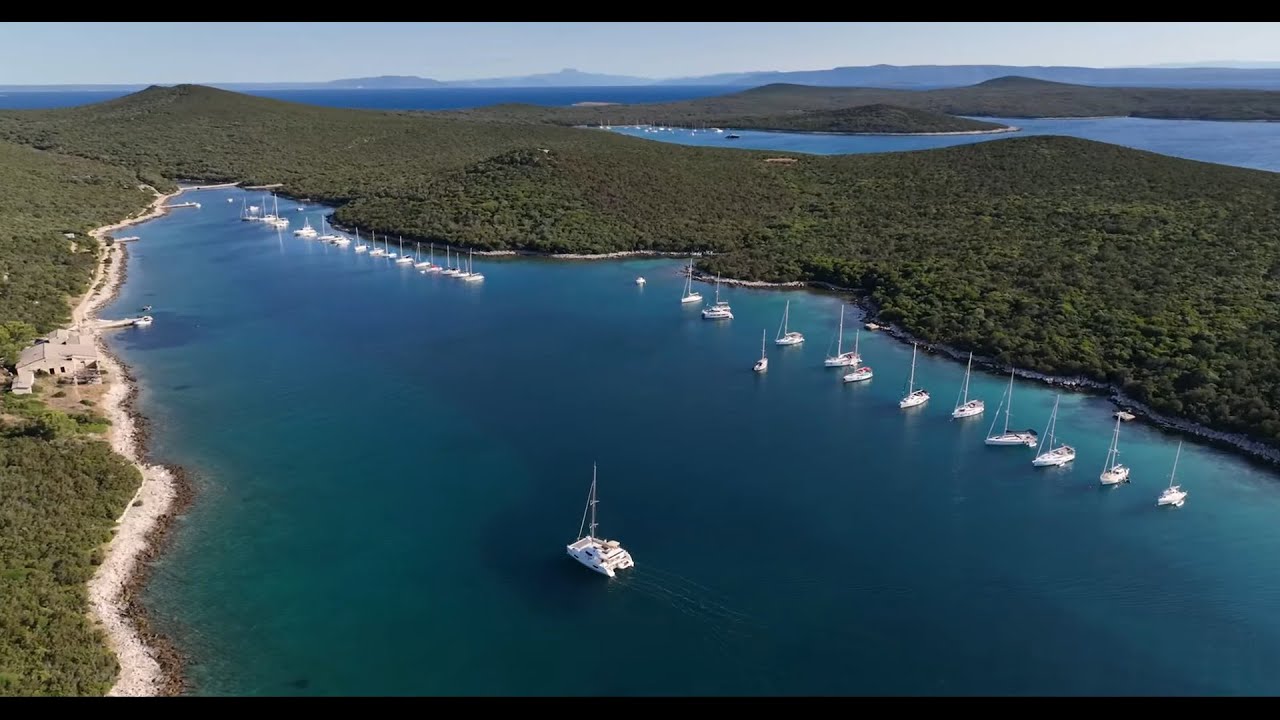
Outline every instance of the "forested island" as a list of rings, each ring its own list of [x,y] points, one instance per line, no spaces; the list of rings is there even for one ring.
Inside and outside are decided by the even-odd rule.
[[[725,124],[733,128],[777,131],[834,133],[839,134],[969,134],[1014,131],[1010,126],[928,111],[883,104],[873,104],[838,109],[809,111],[769,116],[745,116]]]
[[[282,192],[336,204],[336,221],[370,231],[485,250],[587,253],[630,251],[707,252],[699,267],[728,277],[775,282],[820,281],[854,289],[881,317],[928,341],[969,349],[1020,368],[1111,383],[1157,410],[1280,447],[1280,224],[1280,175],[1184,160],[1078,139],[1040,135],[895,155],[789,156],[791,163],[765,162],[781,154],[664,144],[524,117],[515,122],[469,113],[402,113],[315,107],[194,86],[157,87],[104,103],[68,109],[0,112],[0,256],[3,359],[7,365],[23,341],[66,320],[66,296],[84,291],[93,270],[94,241],[62,236],[129,215],[152,197],[142,184],[172,190],[178,180],[283,183]],[[0,543],[0,691],[7,693],[97,693],[111,682],[113,662],[84,616],[84,582],[110,526],[138,480],[132,468],[87,436],[94,423],[5,396],[0,453],[3,536]],[[1089,105],[1052,114],[1109,114]],[[814,109],[836,119],[846,113],[834,105]],[[565,108],[574,112],[614,112],[614,108]]]
[[[1280,121],[1280,92],[1259,90],[1097,87],[1005,76],[967,87],[915,90],[773,84],[734,93],[677,102],[599,107],[551,107],[517,104],[505,104],[466,110],[442,111],[434,114],[504,122],[520,121],[568,125],[629,124],[651,122],[682,126],[711,126],[756,129],[806,130],[805,116],[865,106],[883,105],[949,116],[1016,117],[1024,118],[1121,116],[1172,119],[1262,121]],[[793,119],[796,124],[776,125],[781,118]],[[772,127],[758,125],[765,118]]]

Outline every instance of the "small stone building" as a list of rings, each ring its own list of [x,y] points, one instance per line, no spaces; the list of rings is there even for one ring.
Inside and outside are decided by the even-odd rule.
[[[16,364],[16,369],[20,375],[25,370],[34,374],[42,372],[52,375],[72,375],[85,369],[98,367],[98,349],[88,339],[73,331],[59,330],[53,333],[44,341],[23,350]]]

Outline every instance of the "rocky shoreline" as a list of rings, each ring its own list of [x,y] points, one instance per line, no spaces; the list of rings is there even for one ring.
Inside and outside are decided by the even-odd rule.
[[[1024,369],[1012,368],[1015,376],[1070,390],[1106,396],[1117,408],[1129,411],[1145,422],[1167,431],[1185,434],[1214,445],[1241,453],[1250,459],[1280,466],[1280,450],[1239,434],[1215,430],[1191,421],[1165,415],[1124,394],[1121,389],[1111,384],[1083,377],[1067,377],[1050,375]],[[904,343],[915,343],[926,352],[941,355],[958,362],[966,361],[969,353],[944,344],[926,342],[915,337],[901,327],[876,320],[878,309],[869,298],[859,296],[853,301],[861,313],[860,321],[875,320],[880,326],[881,331]],[[799,281],[777,283],[720,278],[720,284],[739,287],[781,289],[800,289],[813,288],[857,296],[856,289],[836,286],[828,283]],[[974,355],[974,366],[1005,375],[1012,369],[992,358]],[[700,282],[715,283],[717,278],[696,270],[693,277]]]
[[[147,463],[147,421],[136,411],[137,383],[124,364],[112,354],[100,335],[95,337],[107,385],[101,407],[111,423],[107,439],[114,451],[136,465],[143,481],[120,516],[103,561],[87,585],[92,612],[104,630],[121,669],[109,696],[176,695],[183,689],[182,658],[170,641],[150,628],[140,597],[155,557],[160,553],[173,521],[191,502],[191,486],[181,468]],[[123,244],[105,245],[89,290],[71,312],[74,326],[85,322],[116,297],[126,277],[127,250]],[[91,234],[100,241],[107,233],[166,214],[165,202],[180,194],[182,190],[164,195],[158,193],[148,213],[94,230]]]

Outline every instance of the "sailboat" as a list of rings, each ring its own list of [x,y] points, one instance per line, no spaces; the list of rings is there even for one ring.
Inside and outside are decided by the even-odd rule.
[[[1118,462],[1118,437],[1121,420],[1117,417],[1112,439],[1102,473],[1100,475],[1100,483],[1105,486],[1114,485],[1129,481],[1130,469]]]
[[[784,307],[784,314],[777,338],[775,340],[775,344],[779,346],[791,346],[798,345],[804,342],[804,337],[800,332],[794,331],[789,331],[788,323],[789,321],[789,299]]]
[[[1158,506],[1165,506],[1170,505],[1176,507],[1181,507],[1185,502],[1187,492],[1181,489],[1180,485],[1175,485],[1174,482],[1178,460],[1180,456],[1182,442],[1179,443],[1170,477],[1168,486],[1159,497],[1157,503]]]
[[[294,231],[293,234],[296,236],[308,238],[315,238],[318,233],[309,223],[309,219],[304,219],[304,226]]]
[[[450,265],[449,254],[450,250],[449,246],[446,246],[446,261],[442,275],[452,277],[457,275],[461,272],[456,268]]]
[[[384,248],[387,256],[389,260],[394,260],[398,257],[398,253],[390,251],[389,238],[388,240],[384,234]]]
[[[320,234],[317,239],[324,242],[337,244],[340,239],[345,239],[344,237],[330,232],[328,231],[323,213],[321,216],[321,229]]]
[[[1036,447],[1038,436],[1034,430],[1014,431],[1009,431],[1009,423],[1011,415],[1011,404],[1014,375],[1014,371],[1011,367],[1009,386],[1001,400],[1001,404],[998,408],[987,438],[985,442],[987,445],[1000,446],[1024,445],[1028,447]],[[1005,422],[1003,432],[999,435],[994,434],[995,425],[999,418],[1001,408],[1005,409]]]
[[[708,308],[702,310],[702,317],[709,320],[728,319],[732,319],[733,317],[729,303],[719,299],[719,293],[720,277],[717,275],[715,294],[716,300],[712,307]]]
[[[842,303],[837,342],[836,355],[828,357],[824,360],[824,366],[829,367],[844,367],[857,365],[860,359],[856,351],[842,352],[843,322],[844,306]]]
[[[615,571],[634,567],[634,562],[628,551],[622,548],[619,542],[596,537],[597,522],[596,517],[597,489],[596,466],[593,462],[593,477],[578,539],[566,546],[568,554],[580,563],[597,572],[615,578]],[[591,520],[588,531],[585,535],[581,532],[586,523],[588,512]]]
[[[970,417],[974,417],[983,413],[985,408],[984,401],[977,399],[970,400],[968,396],[969,384],[971,372],[972,358],[972,352],[970,352],[964,381],[959,399],[955,408],[952,413],[952,417],[957,419]]]
[[[917,345],[913,343],[913,356],[908,386],[908,392],[899,403],[901,409],[905,409],[922,405],[928,401],[930,397],[928,392],[923,389],[916,389],[914,385],[914,374],[916,362],[917,350]]]
[[[257,221],[260,219],[258,214],[259,206],[247,206],[246,202],[242,197],[242,210],[240,218],[243,221]]]
[[[289,226],[289,219],[279,216],[278,203],[278,196],[273,196],[273,214],[267,223],[278,229],[283,229]]]
[[[843,376],[843,382],[856,382],[870,380],[873,376],[873,371],[871,367],[860,364],[861,360],[859,352],[859,343],[860,331],[855,330],[855,347],[853,352],[859,358],[851,371]]]
[[[462,278],[467,282],[479,282],[484,280],[484,275],[473,271],[472,266],[472,251],[469,249],[467,273]]]
[[[1055,446],[1056,439],[1055,435],[1056,421],[1060,398],[1059,394],[1055,399],[1055,403],[1045,435],[1041,440],[1037,455],[1032,462],[1035,467],[1062,466],[1075,459],[1076,453],[1074,448],[1065,444]],[[1046,445],[1049,449],[1045,450]]]
[[[413,264],[415,261],[414,257],[403,254],[403,240],[401,236],[399,239],[400,257],[396,261],[397,264]]]
[[[693,260],[691,256],[689,265],[686,274],[686,283],[684,293],[681,302],[683,304],[703,301],[700,293],[692,291],[692,282]]]
[[[762,330],[762,353],[760,359],[755,364],[753,370],[758,373],[761,373],[767,371],[768,365],[768,361],[765,350],[766,346],[767,329]]]
[[[420,241],[416,245],[416,249],[415,256],[419,259],[415,264],[415,268],[422,270],[428,269],[431,265],[429,261],[421,259],[421,252]]]
[[[442,268],[434,263],[434,243],[430,243],[430,251],[429,260],[425,267],[424,267],[419,271],[425,274],[428,273],[440,273]],[[421,263],[419,265],[421,268]]]
[[[371,247],[369,253],[371,257],[378,257],[387,255],[385,248],[377,246],[376,231],[371,231]]]
[[[268,224],[272,223],[279,218],[274,214],[266,214],[267,202],[267,196],[263,195],[262,213],[258,217],[259,220]]]
[[[359,238],[358,227],[355,231],[356,239],[356,244],[353,250],[357,253],[361,253],[368,252],[369,248],[367,244],[361,243]]]

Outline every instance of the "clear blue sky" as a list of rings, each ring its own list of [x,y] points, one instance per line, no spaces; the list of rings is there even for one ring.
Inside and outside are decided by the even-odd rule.
[[[843,65],[974,64],[1120,66],[1224,60],[1280,61],[1280,23],[275,23],[235,22],[227,23],[6,23],[0,26],[0,84],[236,82],[263,81],[316,81],[388,74],[416,75],[451,80],[551,72],[570,67],[585,71],[653,77],[670,77],[741,71],[820,69]]]

